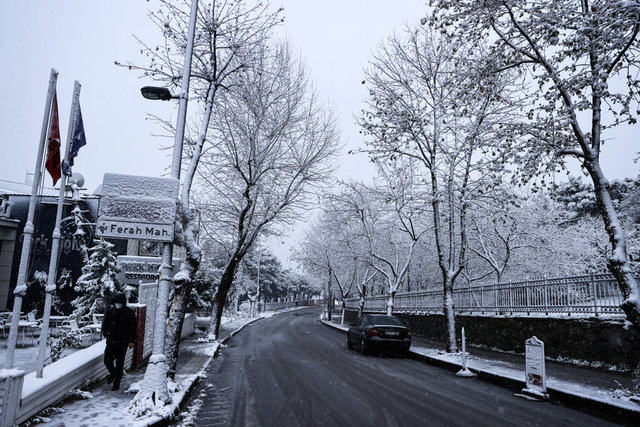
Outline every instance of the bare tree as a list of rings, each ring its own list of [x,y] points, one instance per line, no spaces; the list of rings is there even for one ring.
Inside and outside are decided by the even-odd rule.
[[[625,299],[621,305],[629,322],[640,328],[640,292],[627,252],[625,232],[612,201],[609,182],[602,171],[600,160],[602,146],[607,132],[619,125],[637,123],[640,82],[637,78],[640,64],[638,58],[640,23],[640,8],[636,2],[598,0],[488,1],[459,1],[441,0],[433,3],[439,12],[437,22],[443,32],[452,36],[494,41],[493,70],[496,76],[505,70],[520,69],[529,76],[532,84],[528,120],[519,129],[519,138],[512,138],[505,149],[519,165],[525,182],[549,171],[560,171],[565,165],[567,157],[576,159],[591,179],[599,208],[611,247],[608,258],[608,268],[616,278]]]
[[[189,297],[193,288],[193,279],[201,261],[201,251],[196,241],[193,212],[190,205],[191,189],[207,140],[207,134],[212,113],[221,89],[229,89],[229,80],[237,73],[251,66],[255,48],[263,44],[272,29],[280,20],[280,11],[271,12],[268,4],[215,0],[200,7],[198,11],[191,72],[190,94],[181,94],[192,98],[191,106],[198,99],[201,109],[190,115],[198,130],[195,138],[188,138],[189,146],[186,151],[187,165],[182,178],[178,208],[179,217],[176,243],[185,247],[187,255],[174,279],[175,286],[174,299],[171,309],[166,348],[168,377],[173,378],[177,361],[180,334]],[[190,1],[175,2],[168,0],[161,0],[161,8],[148,15],[164,35],[164,45],[153,46],[140,41],[143,47],[142,51],[149,59],[149,64],[145,66],[130,64],[124,66],[141,72],[143,76],[163,83],[175,89],[180,83],[187,40],[190,11]],[[140,415],[145,413],[157,401],[169,402],[166,380],[145,375],[145,379],[132,404],[133,412]],[[157,119],[171,134],[175,131],[167,120]],[[164,387],[157,386],[164,383]]]
[[[413,177],[403,172],[401,168],[395,170],[396,178],[379,168],[385,184],[372,189],[362,184],[347,184],[344,191],[334,197],[335,203],[351,213],[359,222],[360,235],[365,241],[367,252],[365,258],[369,264],[386,281],[386,292],[388,296],[387,313],[392,315],[395,296],[407,273],[415,246],[427,229],[419,220],[422,213],[416,206],[416,196],[412,193]],[[361,278],[365,284],[374,278],[371,274]]]
[[[435,242],[443,285],[443,308],[447,324],[448,338],[447,351],[456,352],[453,288],[456,279],[464,268],[467,246],[467,212],[474,198],[486,197],[500,177],[500,161],[487,143],[497,137],[494,125],[508,118],[512,107],[504,95],[508,80],[488,80],[483,77],[481,62],[475,53],[482,51],[482,47],[465,42],[451,43],[428,27],[407,30],[406,37],[394,36],[381,46],[367,73],[367,81],[370,87],[367,105],[359,121],[368,139],[370,155],[375,159],[390,161],[400,158],[411,159],[423,168],[419,180],[425,183],[426,201],[430,204]]]
[[[332,169],[331,160],[337,150],[337,137],[333,115],[321,106],[314,91],[310,89],[305,67],[296,60],[288,44],[280,44],[273,47],[264,46],[254,54],[255,66],[238,74],[233,91],[226,92],[208,132],[218,143],[206,154],[198,174],[203,197],[201,203],[207,206],[219,228],[218,235],[228,246],[229,257],[212,303],[213,311],[208,335],[210,339],[217,339],[223,309],[230,286],[239,263],[261,234],[279,233],[277,227],[294,220],[300,208],[306,206],[314,188],[327,180]]]

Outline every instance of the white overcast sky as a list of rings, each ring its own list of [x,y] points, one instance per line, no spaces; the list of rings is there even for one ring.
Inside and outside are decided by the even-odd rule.
[[[133,34],[147,41],[158,40],[159,34],[147,17],[148,8],[158,6],[156,1],[130,0],[93,1],[89,0],[37,0],[15,1],[4,0],[0,15],[0,178],[22,182],[27,169],[33,169],[41,125],[50,67],[59,70],[58,93],[62,139],[66,140],[69,112],[74,79],[82,84],[80,100],[88,145],[81,149],[74,170],[83,174],[90,192],[99,185],[105,172],[155,176],[164,174],[170,162],[169,153],[158,149],[168,142],[153,136],[159,131],[147,117],[149,113],[175,119],[177,106],[172,102],[147,101],[140,96],[139,88],[152,82],[139,79],[137,73],[115,66],[113,61],[145,63]],[[371,175],[373,170],[364,156],[347,156],[346,151],[361,145],[354,118],[366,93],[362,84],[363,70],[379,42],[396,31],[402,31],[405,23],[416,23],[426,12],[425,0],[281,0],[272,2],[274,8],[281,5],[285,8],[285,22],[282,29],[306,61],[320,94],[338,110],[343,142],[347,144],[338,173],[341,178],[357,178]],[[638,136],[626,131],[619,142],[606,145],[603,156],[605,172],[610,179],[638,176],[639,168],[633,160],[639,150]],[[277,253],[286,258],[285,243]]]

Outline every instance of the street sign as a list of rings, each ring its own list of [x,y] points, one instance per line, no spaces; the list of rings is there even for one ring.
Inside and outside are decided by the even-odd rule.
[[[121,271],[117,274],[117,278],[120,283],[128,285],[138,285],[140,282],[145,283],[151,283],[159,280],[159,269],[162,261],[160,257],[127,256],[121,255],[117,257],[119,267]],[[172,268],[172,276],[177,273],[180,263],[180,259],[174,257]]]
[[[104,175],[101,200],[98,215],[96,231],[96,236],[114,238],[148,240],[164,242],[172,242],[174,235],[174,226],[179,180],[172,178],[161,178],[114,174],[109,173]]]
[[[549,398],[546,387],[546,371],[545,362],[544,343],[534,336],[525,342],[526,365],[525,374],[525,382],[526,386],[522,391],[522,393],[546,400]]]

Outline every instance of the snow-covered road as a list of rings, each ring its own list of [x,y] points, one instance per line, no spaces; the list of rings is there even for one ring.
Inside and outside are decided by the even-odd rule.
[[[307,309],[276,316],[251,325],[231,339],[219,358],[210,367],[207,379],[203,380],[192,395],[190,421],[195,425],[276,425],[280,426],[319,425],[393,426],[398,425],[607,425],[606,421],[562,406],[529,401],[516,397],[508,390],[482,381],[459,378],[448,371],[413,360],[390,357],[363,356],[347,349],[343,333],[327,328],[318,322],[319,309]]]

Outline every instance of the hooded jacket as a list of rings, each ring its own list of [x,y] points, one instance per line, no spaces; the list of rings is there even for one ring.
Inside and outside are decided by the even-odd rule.
[[[102,334],[106,339],[108,344],[113,345],[126,345],[130,343],[135,343],[136,339],[136,321],[135,312],[126,306],[126,295],[119,293],[112,298],[112,303],[107,310],[104,317],[102,327]],[[115,308],[115,303],[120,303],[124,305],[119,309]]]

